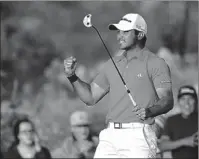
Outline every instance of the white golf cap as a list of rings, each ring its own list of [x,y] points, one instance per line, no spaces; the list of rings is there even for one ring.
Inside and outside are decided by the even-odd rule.
[[[133,29],[137,29],[136,30],[144,32],[146,35],[147,33],[147,26],[146,22],[143,17],[138,14],[133,13],[129,13],[129,14],[124,15],[120,21],[118,22],[120,23],[114,24],[110,24],[109,27],[110,30],[115,30],[128,31]]]
[[[70,122],[71,126],[86,125],[92,124],[90,122],[88,113],[84,111],[80,110],[73,112],[70,118]]]

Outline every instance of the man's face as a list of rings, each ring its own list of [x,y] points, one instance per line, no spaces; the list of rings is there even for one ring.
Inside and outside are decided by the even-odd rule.
[[[119,43],[120,49],[127,50],[136,45],[137,39],[137,35],[136,37],[135,32],[134,30],[126,31],[121,31],[119,30],[117,34],[117,39]]]
[[[75,136],[77,140],[86,140],[88,137],[90,132],[89,127],[89,125],[75,125],[77,126],[72,126],[72,131]]]
[[[27,122],[24,122],[20,124],[19,129],[18,140],[19,138],[20,143],[27,145],[29,145],[33,144],[34,140],[34,132],[33,128],[31,124]]]
[[[181,111],[182,114],[186,116],[188,116],[192,113],[194,112],[195,106],[195,99],[190,95],[183,95],[181,98],[180,96],[179,103]]]

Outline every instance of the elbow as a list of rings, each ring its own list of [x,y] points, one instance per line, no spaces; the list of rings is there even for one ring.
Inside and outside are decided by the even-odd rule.
[[[86,105],[90,107],[90,106],[94,106],[96,103],[94,99],[84,102]]]
[[[169,100],[168,104],[168,108],[169,110],[168,111],[172,110],[174,106],[174,99],[173,98]]]
[[[170,98],[168,104],[169,102],[169,111],[173,109],[174,105],[174,102],[173,93],[171,93]]]
[[[86,105],[90,107],[96,104],[93,104],[95,103],[90,102],[85,102]]]
[[[88,94],[84,94],[84,96],[82,96],[81,95],[80,100],[88,106],[92,106],[96,104],[96,102],[92,94],[90,93],[86,93]]]
[[[167,113],[171,110],[172,110],[174,106],[174,101],[172,97],[171,99],[169,99],[166,105],[165,113]]]
[[[170,103],[166,106],[168,107],[166,108],[164,113],[167,113],[173,109],[173,105],[174,104]]]

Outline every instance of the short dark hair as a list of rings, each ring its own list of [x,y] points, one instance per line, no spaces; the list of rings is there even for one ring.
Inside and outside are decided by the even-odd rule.
[[[144,33],[144,37],[140,40],[139,41],[139,46],[142,48],[144,48],[146,44],[147,38],[145,34]],[[140,32],[141,31],[135,30],[135,35],[137,36]]]
[[[25,118],[19,119],[16,121],[13,127],[13,133],[15,141],[14,140],[14,145],[12,146],[15,146],[19,144],[18,133],[19,135],[19,129],[21,128],[19,128],[21,123],[30,123],[35,131],[35,127],[32,121],[26,117]]]

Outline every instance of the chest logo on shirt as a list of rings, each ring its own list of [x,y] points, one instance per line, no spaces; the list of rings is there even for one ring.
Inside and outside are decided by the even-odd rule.
[[[139,78],[143,77],[141,73],[140,73],[136,76]]]

